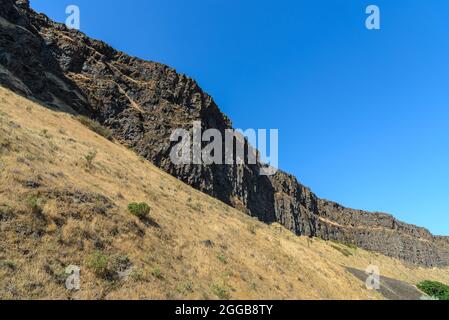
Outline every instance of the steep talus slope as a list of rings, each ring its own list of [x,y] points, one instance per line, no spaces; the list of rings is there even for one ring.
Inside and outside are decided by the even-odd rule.
[[[279,222],[298,235],[317,236],[327,239],[342,241],[425,266],[440,266],[449,264],[448,238],[434,236],[420,228],[402,223],[387,215],[343,208],[337,204],[317,198],[309,189],[303,186],[292,176],[281,172],[271,177],[259,175],[260,165],[174,165],[168,157],[172,146],[169,137],[174,128],[192,128],[192,122],[200,120],[204,129],[215,128],[222,132],[232,126],[230,120],[223,114],[210,96],[203,92],[196,82],[166,66],[134,58],[115,50],[103,42],[91,39],[79,32],[68,30],[64,25],[56,23],[30,9],[26,1],[19,1],[21,6],[16,7],[12,0],[0,0],[1,29],[0,34],[0,83],[30,98],[36,99],[52,107],[71,112],[81,113],[93,118],[112,129],[116,138],[161,168],[197,189],[268,223]]]

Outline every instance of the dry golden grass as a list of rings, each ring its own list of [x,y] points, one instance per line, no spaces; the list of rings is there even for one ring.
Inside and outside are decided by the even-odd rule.
[[[370,264],[378,265],[384,275],[414,284],[421,280],[430,279],[449,283],[449,270],[416,268],[381,255],[351,248],[336,249],[341,245],[320,240],[297,237],[278,225],[265,225],[226,205],[193,189],[158,169],[129,150],[94,133],[79,123],[73,116],[49,110],[0,87],[0,299],[219,299],[382,299],[381,294],[365,289],[364,284],[345,270],[345,265],[363,270]],[[81,289],[76,292],[66,291],[64,270],[69,264],[81,267]],[[146,202],[151,206],[150,220],[142,221],[128,212],[127,207],[130,202]],[[107,260],[108,275],[97,275],[92,266],[91,259],[94,252],[100,252]],[[115,271],[127,269],[128,275],[122,278],[114,276]]]

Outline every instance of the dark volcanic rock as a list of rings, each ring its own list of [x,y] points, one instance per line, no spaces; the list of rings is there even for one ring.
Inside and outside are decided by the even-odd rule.
[[[174,128],[191,129],[193,121],[201,121],[204,129],[215,128],[223,132],[232,126],[230,120],[223,114],[210,96],[203,92],[195,81],[164,65],[135,58],[115,50],[103,42],[91,39],[80,32],[67,29],[65,25],[53,22],[44,15],[35,13],[29,6],[28,1],[0,0],[0,84],[25,96],[62,111],[85,114],[113,130],[115,138],[169,173],[192,186],[267,223],[278,222],[297,234],[337,240],[425,266],[438,266],[449,265],[449,240],[445,237],[435,237],[426,230],[397,221],[391,216],[378,213],[370,213],[344,208],[335,203],[319,199],[307,188],[303,186],[292,176],[281,172],[271,177],[259,175],[260,165],[175,165],[170,161],[169,155],[173,144],[168,140]]]
[[[53,54],[46,41],[42,38],[36,25],[47,23],[48,19],[41,15],[29,15],[27,1],[18,1],[20,8],[13,6],[12,1],[2,1],[0,3],[0,84],[10,88],[15,91],[30,98],[39,100],[54,108],[59,108],[65,111],[86,113],[89,109],[85,96],[71,80],[65,76],[57,60],[54,59]]]

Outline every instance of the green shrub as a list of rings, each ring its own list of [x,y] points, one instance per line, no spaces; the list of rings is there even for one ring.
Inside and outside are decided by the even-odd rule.
[[[434,297],[440,300],[449,300],[449,286],[441,283],[439,282],[426,280],[422,282],[417,285],[418,288],[429,296]]]
[[[218,260],[224,264],[227,264],[227,259],[225,255],[223,254],[218,254],[217,256]]]
[[[156,278],[159,279],[163,279],[162,271],[158,268],[155,268],[151,271],[151,275]]]
[[[147,281],[147,278],[145,272],[142,270],[135,270],[135,269],[131,272],[130,276],[134,281],[138,282]]]
[[[147,218],[149,214],[151,209],[148,204],[144,203],[130,203],[128,206],[128,211],[129,209],[130,213],[136,216],[140,219],[142,219]]]
[[[52,137],[49,133],[47,129],[43,129],[40,134],[42,136],[48,139],[51,139]]]
[[[191,283],[190,281],[185,283],[176,289],[179,292],[177,293],[184,294],[192,293],[194,292],[193,287],[192,281]]]
[[[0,137],[0,151],[2,151],[2,149],[9,150],[11,149],[12,144],[10,140],[4,137]]]
[[[112,131],[93,120],[85,116],[80,115],[75,118],[82,124],[91,130],[109,140],[112,140],[113,136],[113,135]]]
[[[217,284],[216,284],[212,286],[212,292],[221,300],[228,300],[231,298],[230,294],[227,289]]]
[[[86,161],[86,166],[88,169],[92,169],[93,167],[93,162],[95,159],[97,155],[97,151],[95,150],[91,150],[93,151],[89,151],[84,157]]]
[[[248,231],[252,234],[256,234],[257,228],[258,227],[254,224],[251,224],[247,225],[247,227]]]
[[[31,196],[27,198],[27,203],[26,201],[27,206],[33,214],[41,214],[43,210],[43,200],[36,196]]]
[[[108,273],[109,257],[102,252],[98,250],[96,251],[90,255],[88,263],[89,268],[91,269],[94,274],[100,277],[105,277]]]

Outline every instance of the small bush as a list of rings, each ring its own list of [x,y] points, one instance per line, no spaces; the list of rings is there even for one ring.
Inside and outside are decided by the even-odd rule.
[[[96,251],[90,255],[88,263],[89,268],[91,269],[94,274],[100,277],[105,277],[108,273],[109,257],[100,251],[98,250]]]
[[[156,268],[152,270],[151,273],[152,276],[158,279],[163,279],[162,271],[158,268]]]
[[[192,282],[188,281],[190,282],[185,283],[179,287],[177,289],[178,293],[183,294],[194,293],[193,286]]]
[[[112,131],[93,120],[85,116],[77,116],[76,119],[82,124],[91,130],[109,140],[112,140],[113,136],[113,135]]]
[[[130,275],[130,276],[134,281],[139,282],[146,281],[148,280],[146,274],[143,270],[133,270]]]
[[[192,209],[197,212],[203,212],[203,208],[201,204],[199,203],[194,203],[196,204],[189,203],[188,206]]]
[[[254,224],[251,224],[247,225],[247,227],[248,231],[252,234],[256,234],[257,228],[258,227]]]
[[[418,288],[429,296],[432,297],[436,298],[439,300],[449,300],[449,286],[439,282],[426,280],[422,282],[417,285]]]
[[[229,300],[230,298],[230,294],[227,289],[222,287],[222,286],[216,284],[212,286],[212,290],[215,295],[221,300]]]
[[[34,214],[41,214],[43,209],[43,200],[36,196],[31,196],[27,198],[27,206],[31,211]]]
[[[93,162],[97,155],[97,151],[95,150],[93,150],[86,154],[84,158],[85,158],[86,162],[86,166],[88,169],[92,169],[93,167]]]
[[[47,139],[51,139],[52,137],[49,133],[47,129],[43,129],[40,133],[41,136],[46,138]]]
[[[6,269],[11,272],[13,272],[17,270],[17,264],[15,262],[8,260],[3,260],[5,261],[0,261],[0,267],[2,267]]]
[[[144,203],[130,203],[128,206],[128,211],[129,209],[130,213],[141,219],[147,218],[149,214],[151,209],[148,204]]]
[[[3,149],[10,150],[12,145],[11,141],[8,139],[4,137],[0,137],[0,152]]]
[[[227,259],[225,255],[224,254],[221,254],[217,255],[218,260],[224,264],[227,264]]]

